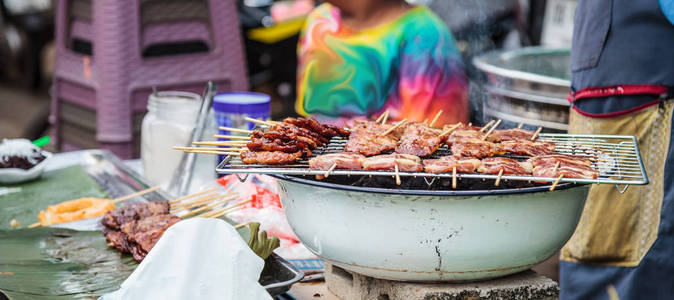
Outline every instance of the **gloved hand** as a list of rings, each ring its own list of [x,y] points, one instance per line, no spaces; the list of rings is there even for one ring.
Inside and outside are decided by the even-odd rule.
[[[274,250],[280,246],[280,240],[276,237],[268,238],[266,232],[264,231],[259,232],[260,224],[256,222],[252,222],[247,226],[249,227],[250,237],[248,245],[258,256],[265,260]]]

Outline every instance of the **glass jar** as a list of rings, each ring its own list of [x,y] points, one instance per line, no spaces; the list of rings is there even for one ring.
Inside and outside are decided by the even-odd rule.
[[[148,101],[148,112],[142,121],[141,134],[141,159],[145,178],[153,185],[161,185],[166,188],[183,155],[182,151],[174,150],[172,146],[186,146],[189,142],[197,120],[201,104],[201,97],[195,93],[172,91],[162,91],[150,95]]]

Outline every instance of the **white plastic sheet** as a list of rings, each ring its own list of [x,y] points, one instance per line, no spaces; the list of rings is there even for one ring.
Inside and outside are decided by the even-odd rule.
[[[168,299],[273,299],[257,281],[264,266],[264,261],[254,253],[231,225],[219,219],[194,218],[177,223],[168,229],[142,262],[117,291],[103,296],[102,300]]]

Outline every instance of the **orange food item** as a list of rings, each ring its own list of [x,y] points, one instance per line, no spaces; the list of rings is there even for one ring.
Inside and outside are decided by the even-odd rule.
[[[48,208],[39,212],[38,217],[41,226],[47,226],[62,223],[86,219],[102,216],[109,211],[115,209],[114,203],[108,199],[96,198],[81,198],[60,203],[60,204],[48,206]]]

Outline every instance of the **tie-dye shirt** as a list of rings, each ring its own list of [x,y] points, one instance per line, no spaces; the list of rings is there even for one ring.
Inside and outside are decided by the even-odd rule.
[[[371,28],[355,31],[342,24],[339,9],[329,4],[321,4],[310,14],[300,37],[298,48],[298,97],[296,103],[296,111],[302,115],[311,115],[321,120],[339,124],[345,119],[352,119],[382,113],[388,109],[392,120],[422,121],[433,118],[440,109],[444,111],[436,124],[468,122],[468,86],[462,62],[453,37],[443,22],[425,6],[416,6],[395,20],[383,23]]]

